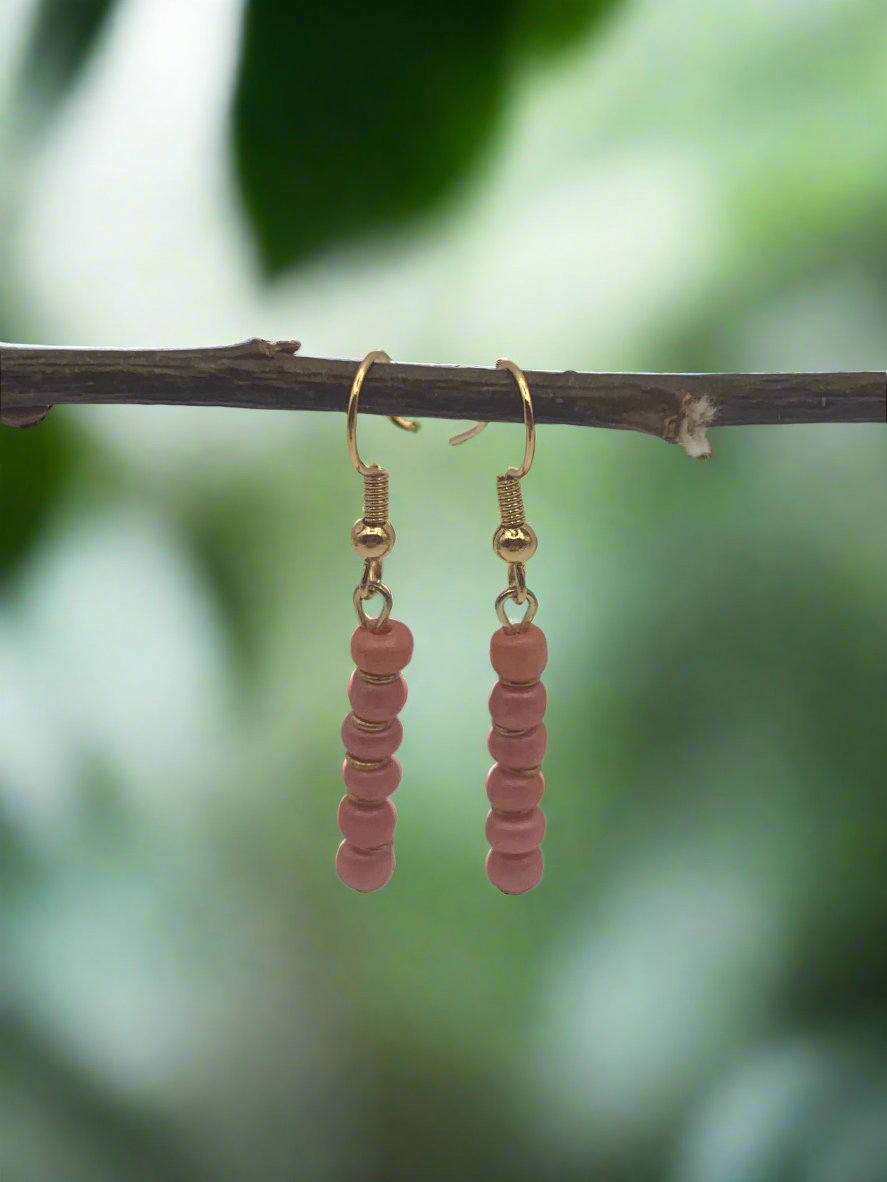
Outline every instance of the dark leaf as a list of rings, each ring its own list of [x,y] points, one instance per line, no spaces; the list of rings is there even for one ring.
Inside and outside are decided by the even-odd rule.
[[[44,424],[30,428],[0,427],[0,584],[7,579],[38,537],[55,503],[56,498],[67,473],[71,442],[58,422],[53,422],[51,414]]]
[[[615,7],[619,0],[550,0],[546,2],[538,0],[524,0],[521,9],[518,37],[521,48],[538,53],[547,53],[560,51],[579,39],[592,26],[593,22]]]
[[[234,146],[240,186],[265,269],[271,274],[361,234],[388,229],[436,206],[469,174],[495,130],[512,68],[523,52],[553,48],[583,29],[605,0],[575,0],[551,5],[525,0],[492,0],[483,4],[461,0],[449,4],[317,5],[250,0],[246,12],[241,62],[234,103]]]
[[[22,63],[21,84],[44,103],[51,104],[60,100],[75,82],[95,47],[115,0],[40,0]]]

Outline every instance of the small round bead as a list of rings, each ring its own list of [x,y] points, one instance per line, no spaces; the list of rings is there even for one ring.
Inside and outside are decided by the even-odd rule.
[[[390,522],[382,524],[370,524],[363,518],[354,523],[351,530],[351,540],[352,548],[364,559],[382,558],[392,550],[396,540],[395,532]]]
[[[493,550],[503,560],[509,562],[526,562],[535,554],[538,547],[538,538],[534,529],[524,522],[523,524],[514,526],[500,525],[495,531],[493,539]]]
[[[336,856],[336,870],[339,877],[344,884],[354,890],[362,892],[369,892],[380,889],[390,881],[395,868],[395,856],[393,847],[388,846],[375,850],[367,850],[356,846],[345,839],[339,846]]]
[[[526,629],[517,631],[508,631],[503,628],[496,631],[492,636],[490,650],[490,657],[493,667],[499,676],[509,682],[528,682],[537,680],[541,676],[547,661],[547,643],[543,632],[535,624],[530,624]]]
[[[373,631],[360,625],[354,632],[351,639],[351,650],[352,658],[359,669],[375,675],[386,675],[398,673],[409,663],[413,652],[413,637],[408,627],[399,621],[389,619],[380,631]]]
[[[402,772],[401,763],[394,757],[390,757],[380,767],[371,769],[356,767],[347,759],[343,762],[342,776],[349,793],[360,800],[371,802],[383,800],[392,794],[399,786]]]
[[[492,720],[498,726],[511,730],[526,730],[541,722],[545,713],[547,698],[545,687],[541,682],[525,686],[516,686],[507,684],[500,681],[493,688],[489,701],[489,707]]]
[[[488,798],[492,807],[503,812],[523,812],[536,806],[542,798],[544,790],[544,777],[540,771],[529,774],[508,769],[497,763],[489,771],[486,778],[486,789]]]
[[[502,734],[494,728],[490,730],[488,738],[488,750],[493,759],[507,768],[518,770],[528,770],[541,764],[547,745],[546,725],[542,723],[525,732],[516,734]]]
[[[490,850],[486,860],[486,871],[489,881],[505,894],[519,894],[531,890],[540,882],[543,872],[544,862],[541,849],[537,848],[527,853],[513,855]]]
[[[501,853],[514,854],[528,853],[541,843],[545,832],[545,819],[543,811],[537,807],[521,813],[505,813],[492,810],[488,813],[485,830],[487,839],[491,847]]]
[[[396,806],[389,798],[376,803],[363,803],[346,796],[341,799],[338,811],[338,824],[343,837],[356,846],[365,849],[374,849],[391,843],[394,836],[397,814]]]
[[[354,671],[348,685],[348,695],[354,713],[360,718],[369,722],[380,722],[390,720],[400,712],[407,699],[407,685],[402,676],[398,675],[390,682],[377,683],[365,681],[358,670]]]
[[[400,745],[403,737],[403,728],[399,719],[395,718],[381,731],[367,731],[356,724],[353,714],[349,714],[343,722],[341,734],[346,751],[357,759],[367,761],[378,761],[393,755]]]

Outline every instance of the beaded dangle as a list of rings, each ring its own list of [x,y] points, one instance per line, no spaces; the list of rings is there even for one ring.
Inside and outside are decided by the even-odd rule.
[[[530,392],[522,371],[510,360],[500,359],[496,365],[512,373],[521,395],[526,433],[525,453],[521,468],[510,468],[496,480],[501,523],[494,534],[493,549],[508,565],[508,586],[497,598],[495,608],[502,626],[491,636],[490,660],[499,679],[488,699],[492,723],[487,746],[495,762],[486,777],[486,790],[491,808],[486,819],[486,835],[491,847],[486,860],[486,872],[490,882],[505,894],[522,894],[539,884],[543,873],[543,857],[540,846],[545,830],[545,818],[539,804],[545,788],[541,765],[548,738],[543,720],[546,707],[546,690],[540,679],[548,658],[545,634],[533,623],[539,601],[526,584],[526,564],[539,545],[535,531],[526,523],[520,482],[531,468],[535,449],[535,423]],[[509,600],[526,609],[519,623],[509,620],[505,608]],[[481,432],[487,424],[482,422],[450,441],[455,445]]]
[[[392,595],[382,579],[382,561],[395,545],[395,532],[388,518],[389,473],[378,465],[365,465],[358,452],[356,433],[359,394],[366,375],[374,361],[391,361],[386,353],[376,350],[367,355],[355,374],[347,409],[347,440],[350,459],[364,480],[363,514],[351,529],[351,545],[364,562],[362,578],[355,589],[353,600],[359,623],[351,638],[351,653],[357,667],[349,680],[348,693],[351,709],[344,721],[341,733],[346,752],[342,772],[347,791],[339,805],[338,822],[343,838],[336,855],[336,869],[341,881],[354,890],[368,893],[386,885],[396,868],[393,841],[398,810],[390,798],[401,781],[401,765],[395,755],[404,734],[398,715],[407,700],[407,686],[401,672],[411,658],[413,647],[412,633],[403,623],[391,619]],[[367,616],[366,601],[380,595],[383,604],[377,617]],[[417,424],[392,416],[392,421],[407,430],[417,430]]]

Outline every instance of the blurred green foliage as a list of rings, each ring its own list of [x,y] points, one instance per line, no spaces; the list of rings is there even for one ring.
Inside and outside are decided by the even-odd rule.
[[[58,102],[75,82],[89,59],[116,0],[42,0],[35,12],[28,46],[21,63],[21,82],[48,104]]]
[[[0,434],[0,505],[7,506],[0,519],[0,580],[12,574],[46,526],[50,511],[59,498],[65,481],[65,472],[70,466],[70,450],[63,427],[57,431],[43,432],[30,428],[20,432],[4,431]]]
[[[391,229],[434,209],[469,175],[499,127],[512,75],[529,53],[557,50],[574,39],[611,0],[573,0],[552,4],[531,0],[459,0],[449,4],[299,5],[254,0],[248,7],[234,112],[234,140],[241,191],[255,231],[265,269],[273,274],[331,247],[341,248],[353,237]]]
[[[0,431],[0,958],[0,1179],[21,1182],[500,1179],[528,1182],[885,1182],[887,1115],[887,725],[887,444],[879,427],[717,429],[708,466],[648,438],[545,426],[524,497],[541,545],[531,571],[550,645],[546,880],[525,898],[503,899],[483,879],[489,633],[503,571],[490,552],[495,474],[514,458],[521,428],[497,426],[465,448],[447,449],[448,424],[429,421],[415,438],[368,419],[361,446],[391,469],[397,548],[386,566],[398,613],[414,630],[394,881],[378,897],[352,897],[332,874],[355,559],[346,539],[362,492],[345,455],[343,416],[59,406],[33,431]],[[290,171],[294,150],[264,180],[278,219],[263,248],[271,270],[326,243],[326,253],[270,290],[256,281],[223,185],[227,98],[253,45],[216,40],[223,4],[186,5],[133,0],[120,8],[43,145],[14,158],[26,207],[3,225],[0,308],[35,341],[178,344],[297,332],[314,353],[354,355],[379,344],[402,359],[484,362],[506,352],[528,366],[646,369],[882,368],[887,347],[887,166],[883,152],[887,19],[877,5],[622,4],[596,29],[588,5],[533,5],[423,13],[435,91],[391,65],[409,95],[377,133],[384,138],[419,111],[439,136],[470,95],[488,115],[435,173],[410,135],[373,163],[378,195],[319,150],[314,191]],[[324,133],[347,142],[389,95],[363,15],[338,28],[336,59],[300,61],[301,36],[269,48],[266,110],[286,138],[295,87],[345,86]],[[189,122],[187,74],[199,75],[208,56],[218,123]],[[303,9],[251,5],[244,26],[267,42]],[[284,228],[290,184],[325,208]],[[418,9],[405,12],[392,44],[418,36]],[[388,224],[387,251],[348,243]],[[474,164],[475,188],[455,192],[458,161]],[[432,174],[452,198],[432,217]],[[303,10],[331,44],[333,17]],[[459,64],[453,85],[441,84],[445,57]]]
[[[483,4],[462,0],[444,4],[386,3],[307,4],[283,0],[247,0],[232,120],[233,146],[241,194],[253,228],[263,269],[269,276],[367,233],[389,230],[436,207],[477,163],[499,125],[510,78],[528,55],[548,54],[573,42],[615,0],[490,0]],[[24,80],[55,98],[76,80],[116,0],[41,0],[23,69]]]

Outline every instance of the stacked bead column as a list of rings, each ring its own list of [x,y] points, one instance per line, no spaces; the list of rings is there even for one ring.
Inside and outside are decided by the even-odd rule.
[[[539,847],[545,832],[545,817],[539,805],[545,787],[541,764],[548,740],[543,719],[546,707],[546,690],[540,679],[548,659],[545,635],[535,624],[522,627],[500,629],[492,635],[490,652],[491,662],[500,679],[491,693],[489,704],[493,726],[489,734],[488,749],[495,762],[486,779],[486,789],[491,808],[486,821],[486,835],[491,847],[486,863],[487,875],[492,884],[506,894],[522,894],[539,884],[543,871],[543,855]]]
[[[400,672],[410,661],[413,649],[412,633],[403,623],[388,619],[377,631],[361,624],[351,638],[351,653],[356,665],[347,689],[352,709],[343,723],[342,737],[346,752],[342,774],[347,791],[338,808],[338,824],[344,839],[336,852],[336,869],[341,880],[355,891],[368,892],[382,888],[391,878],[396,864],[393,843],[397,812],[391,796],[401,781],[401,764],[394,754],[400,745],[403,733],[398,715],[407,700],[407,685]]]

